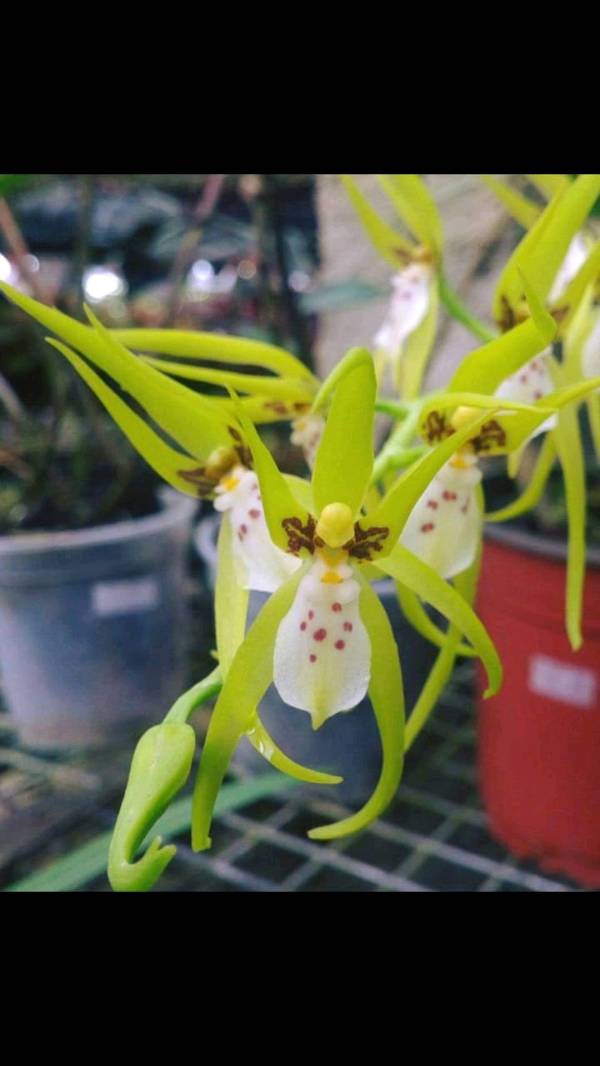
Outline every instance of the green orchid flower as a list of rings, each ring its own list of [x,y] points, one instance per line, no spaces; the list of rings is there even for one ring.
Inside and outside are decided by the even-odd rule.
[[[492,692],[498,689],[501,667],[488,636],[464,598],[400,543],[401,532],[416,502],[436,473],[489,418],[489,411],[472,413],[451,439],[443,439],[397,481],[382,498],[368,495],[373,466],[373,425],[376,385],[373,359],[365,349],[354,349],[344,358],[321,389],[314,406],[331,403],[325,429],[317,454],[311,483],[284,478],[241,406],[238,412],[240,426],[251,452],[273,543],[301,562],[300,568],[272,594],[241,642],[243,610],[231,603],[236,587],[231,582],[223,616],[217,601],[217,620],[229,644],[227,675],[208,728],[194,793],[193,845],[198,851],[210,846],[209,827],[218,790],[239,740],[256,729],[258,704],[272,681],[284,702],[311,715],[314,728],[319,728],[334,714],[350,711],[368,694],[372,702],[381,735],[383,763],[380,779],[371,798],[359,812],[339,823],[310,831],[313,839],[329,840],[361,828],[380,815],[395,793],[403,770],[404,718],[400,660],[387,616],[369,582],[388,574],[444,614],[485,662]],[[238,637],[232,635],[227,619],[236,614]]]
[[[416,175],[377,175],[377,179],[413,238],[408,238],[387,223],[371,205],[352,177],[343,174],[342,179],[352,203],[374,247],[397,270],[392,280],[393,293],[386,318],[374,339],[375,357],[378,378],[380,382],[389,366],[398,395],[410,400],[418,395],[435,337],[439,307],[443,236],[441,220],[434,201],[424,182]]]
[[[577,417],[577,405],[585,399],[596,450],[600,457],[600,408],[596,382],[600,373],[600,362],[593,359],[596,318],[595,299],[600,271],[600,242],[583,236],[581,230],[600,192],[600,175],[581,175],[572,182],[565,176],[530,175],[542,193],[552,198],[546,208],[533,217],[521,208],[519,221],[530,227],[502,274],[494,295],[494,311],[501,328],[527,317],[523,302],[523,275],[525,271],[540,301],[548,301],[550,312],[558,324],[555,339],[562,342],[563,362],[556,361],[549,348],[502,381],[495,393],[499,396],[552,403],[558,385],[562,395],[569,398],[560,414],[537,428],[546,434],[528,487],[512,505],[486,516],[488,521],[503,521],[520,516],[539,501],[556,460],[560,463],[565,484],[568,524],[567,586],[565,606],[568,637],[574,649],[581,647],[581,615],[585,566],[585,534],[586,506],[584,453]],[[501,191],[493,185],[514,214],[514,196]],[[508,470],[516,476],[521,453],[516,452]]]

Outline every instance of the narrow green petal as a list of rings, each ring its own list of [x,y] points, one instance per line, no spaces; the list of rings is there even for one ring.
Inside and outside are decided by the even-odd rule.
[[[527,230],[533,226],[541,213],[541,208],[511,186],[489,175],[480,175],[483,181],[503,204],[511,216],[522,226]]]
[[[320,840],[336,839],[364,828],[378,817],[390,803],[396,793],[402,777],[404,741],[404,696],[401,670],[397,647],[387,614],[376,594],[367,583],[363,581],[360,598],[360,614],[371,640],[371,678],[369,688],[369,695],[376,717],[382,745],[383,759],[381,774],[373,794],[364,806],[356,813],[335,823],[313,829],[308,834],[311,839]]]
[[[251,421],[256,425],[293,420],[310,409],[310,403],[301,404],[296,401],[290,402],[280,399],[274,399],[262,396],[239,396],[235,402],[229,397],[215,396],[210,398],[210,403],[224,418],[236,417],[240,406]]]
[[[494,695],[499,689],[502,676],[502,667],[496,650],[484,627],[474,612],[456,591],[430,568],[402,545],[397,543],[392,554],[382,560],[378,559],[378,566],[397,581],[405,585],[441,613],[467,637],[486,668],[489,686],[484,696]]]
[[[307,480],[296,475],[284,474],[284,479],[289,486],[293,495],[304,508],[308,512],[312,514],[315,510],[311,483]]]
[[[504,300],[515,310],[521,302],[523,290],[518,270],[523,270],[543,301],[546,298],[559,268],[564,259],[571,241],[583,224],[600,193],[600,175],[580,175],[577,179],[558,192],[534,225],[525,236],[511,257],[498,282],[494,299],[494,315],[497,321],[502,322],[505,314]]]
[[[508,411],[523,412],[529,414],[535,413],[539,410],[536,404],[526,404],[516,401],[512,401],[493,395],[485,395],[477,392],[449,391],[436,396],[424,403],[421,409],[420,418],[421,426],[425,422],[432,411],[446,411],[456,409],[460,407],[471,407],[479,409],[499,409]],[[546,417],[553,413],[552,408],[547,408],[545,412]]]
[[[485,515],[485,522],[503,522],[517,517],[527,512],[537,505],[544,491],[548,477],[556,459],[556,448],[552,431],[546,434],[535,463],[534,468],[525,491],[514,501],[503,508]]]
[[[226,679],[214,709],[205,739],[194,789],[192,812],[192,847],[197,851],[210,847],[209,831],[215,802],[230,761],[240,739],[252,726],[257,707],[272,680],[274,643],[279,624],[292,605],[298,585],[306,569],[302,567],[271,596],[257,616],[246,637],[233,659]]]
[[[283,523],[292,518],[298,518],[305,527],[310,517],[308,512],[295,497],[286,478],[279,470],[271,454],[260,438],[252,423],[240,405],[238,409],[238,417],[243,428],[247,444],[251,450],[255,470],[260,486],[266,522],[273,542],[284,551],[290,546]]]
[[[398,361],[397,369],[398,375],[397,385],[400,395],[407,400],[416,399],[420,393],[424,376],[435,339],[437,329],[439,309],[439,285],[436,278],[430,288],[430,304],[424,319],[414,331],[406,339],[401,357]]]
[[[343,781],[343,777],[309,769],[291,759],[277,746],[259,718],[257,713],[250,728],[246,732],[246,736],[258,753],[263,757],[275,768],[293,778],[307,783],[318,784],[337,784]]]
[[[376,383],[373,362],[370,354],[363,349],[368,359],[359,363],[338,382],[333,395],[324,431],[316,456],[312,484],[317,515],[328,504],[338,502],[346,504],[354,514],[358,512],[368,487],[373,467],[373,432]]]
[[[129,348],[134,348],[140,351],[207,361],[264,367],[284,376],[314,379],[309,369],[297,358],[285,350],[266,342],[209,333],[163,329],[125,329],[110,331],[115,340]]]
[[[529,319],[467,355],[462,361],[454,374],[448,387],[448,391],[469,391],[484,394],[492,394],[506,378],[512,375],[523,365],[544,350],[552,341],[556,335],[557,325],[549,314],[545,317],[545,329],[541,332],[533,319]]]
[[[457,654],[460,653],[460,631],[451,624],[441,646],[441,650],[420,694],[407,723],[405,737],[405,751],[408,751],[423,728],[435,706],[453,670]],[[479,575],[481,550],[478,558],[470,569],[455,577],[454,582],[457,591],[468,604],[472,604]]]
[[[377,175],[378,180],[394,204],[401,218],[421,243],[433,251],[437,259],[441,258],[443,242],[443,233],[439,213],[433,197],[423,180],[416,175],[404,174]]]
[[[565,485],[568,525],[567,582],[566,599],[566,629],[573,650],[577,650],[582,644],[581,619],[585,573],[585,554],[586,492],[585,465],[576,408],[569,407],[560,412],[558,426],[554,433],[558,456],[562,469]]]
[[[60,352],[71,364],[96,395],[133,446],[152,468],[171,486],[186,494],[197,496],[193,481],[184,477],[185,473],[192,474],[197,468],[197,464],[187,456],[176,451],[168,445],[150,429],[148,425],[124,403],[78,355],[60,342],[49,338],[48,343]]]
[[[381,217],[372,207],[355,182],[349,175],[341,175],[341,179],[345,187],[353,206],[371,241],[376,250],[396,269],[403,265],[412,255],[415,249],[414,245],[387,223]]]
[[[302,379],[249,374],[196,366],[184,363],[141,355],[139,358],[144,364],[152,367],[167,375],[232,388],[239,392],[306,404],[311,404],[313,399],[313,391]]]
[[[326,407],[341,381],[350,373],[359,367],[369,368],[373,366],[373,357],[367,348],[355,347],[348,350],[344,356],[334,366],[321,386],[313,402],[312,411],[317,412]]]
[[[395,582],[397,597],[401,608],[406,618],[414,629],[427,640],[440,648],[444,648],[448,639],[448,633],[436,626],[424,609],[418,595],[400,583]],[[459,644],[456,649],[456,653],[469,657],[475,656],[477,652],[468,644]]]
[[[379,506],[369,513],[369,524],[388,528],[389,533],[377,558],[377,566],[381,565],[381,560],[392,551],[413,508],[437,472],[461,446],[474,437],[493,412],[488,411],[464,424],[461,428],[434,447],[430,448],[426,454],[395,481],[384,497]]]
[[[225,513],[221,521],[218,539],[218,558],[214,605],[217,651],[223,678],[226,679],[232,662],[239,647],[244,640],[248,607],[249,591],[242,586],[239,572],[240,566],[233,552],[233,533],[229,514]]]

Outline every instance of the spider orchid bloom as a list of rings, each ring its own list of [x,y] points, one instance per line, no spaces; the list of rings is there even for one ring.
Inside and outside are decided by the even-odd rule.
[[[226,514],[226,521],[231,523],[237,564],[235,576],[244,588],[272,592],[299,564],[273,544],[266,525],[256,476],[248,467],[249,455],[231,412],[231,401],[218,402],[193,391],[133,354],[86,309],[91,326],[86,326],[3,285],[2,289],[13,302],[76,349],[81,355],[55,342],[50,342],[65,356],[92,389],[137,450],[167,483],[188,495],[212,500],[216,509]],[[211,352],[221,358],[260,359],[280,369],[288,369],[287,353],[274,349],[260,355],[261,346],[234,338],[216,337]],[[116,391],[116,387],[136,401],[144,411],[183,451],[178,451],[165,442]],[[190,336],[196,345],[207,345],[206,335],[183,335],[176,331],[164,331],[175,334],[164,341],[168,348],[183,347],[183,336]],[[158,331],[128,331],[140,345],[153,345]],[[237,381],[247,375],[225,373],[224,382]],[[109,377],[111,387],[96,373],[93,367]],[[282,378],[272,378],[280,386]]]
[[[569,329],[575,322],[587,301],[591,283],[600,268],[600,244],[593,245],[580,230],[600,191],[600,178],[596,175],[582,175],[573,182],[561,175],[530,175],[529,178],[550,201],[544,211],[511,187],[488,176],[484,179],[513,215],[528,231],[503,271],[494,298],[494,315],[502,331],[509,329],[528,315],[523,300],[522,272],[526,273],[529,282],[543,301],[547,299],[558,326],[557,339],[563,339],[565,346],[569,345]],[[551,351],[547,349],[502,382],[496,395],[530,404],[550,394],[554,387]],[[558,421],[554,418],[538,428],[535,434],[555,429]]]
[[[433,477],[488,417],[477,412],[450,440],[445,439],[394,483],[390,491],[365,513],[373,464],[373,426],[376,383],[372,358],[365,349],[354,349],[337,365],[315,399],[315,411],[331,400],[310,486],[303,480],[284,478],[244,411],[239,409],[240,427],[251,451],[271,537],[279,547],[301,561],[301,567],[269,598],[242,641],[230,637],[227,675],[209,725],[194,794],[192,838],[196,851],[209,847],[209,825],[219,788],[238,741],[255,730],[259,702],[272,681],[286,703],[311,716],[314,728],[320,728],[333,714],[349,712],[368,694],[375,711],[383,747],[383,766],[375,792],[360,812],[341,822],[310,831],[314,839],[331,839],[359,829],[377,817],[395,794],[402,772],[404,716],[400,661],[387,615],[370,583],[385,574],[420,594],[453,622],[485,662],[492,691],[499,685],[500,667],[490,640],[470,607],[455,590],[399,543],[400,533],[415,503]],[[229,617],[244,614],[228,597],[226,608]],[[227,568],[225,547],[219,561]]]
[[[386,317],[374,339],[378,380],[382,379],[388,366],[391,370],[393,381],[400,395],[409,400],[417,396],[435,337],[439,302],[439,285],[443,240],[441,221],[435,204],[424,182],[417,175],[377,175],[378,180],[404,223],[414,235],[414,239],[408,239],[391,226],[375,211],[351,177],[342,176],[349,197],[374,247],[397,271],[392,280],[392,295]]]

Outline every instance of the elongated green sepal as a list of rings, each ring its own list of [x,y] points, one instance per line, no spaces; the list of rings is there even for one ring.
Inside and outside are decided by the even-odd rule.
[[[311,404],[313,398],[313,390],[300,378],[259,375],[197,366],[176,361],[140,355],[139,360],[166,375],[234,389],[238,392],[261,396],[291,403]]]
[[[533,319],[529,319],[467,355],[462,361],[452,378],[448,388],[449,393],[466,391],[488,394],[494,393],[503,381],[514,373],[523,365],[544,350],[553,340],[557,331],[557,325],[548,313],[544,320],[544,328],[541,332]]]
[[[558,426],[553,434],[564,478],[568,524],[567,581],[565,609],[566,630],[573,650],[580,649],[582,642],[581,621],[585,572],[585,554],[586,492],[585,465],[576,409],[569,407],[560,412]]]
[[[313,495],[317,514],[331,502],[345,503],[356,516],[368,488],[373,466],[373,431],[376,384],[373,362],[367,349],[357,349],[357,355],[360,359],[353,368],[337,381],[322,438],[317,451],[312,482]]]
[[[366,582],[361,581],[360,612],[371,642],[371,677],[368,691],[376,717],[381,740],[383,757],[381,774],[373,794],[364,806],[356,813],[335,823],[310,830],[308,835],[311,839],[324,840],[336,839],[364,828],[378,817],[391,802],[400,784],[403,767],[404,733],[404,698],[401,670],[397,647],[387,614],[376,594]]]
[[[194,485],[193,476],[197,469],[197,462],[168,445],[122,400],[111,390],[83,359],[59,341],[49,338],[47,342],[65,357],[95,394],[137,451],[156,472],[171,486],[188,495],[197,496],[197,491]],[[185,478],[186,473],[192,477]]]
[[[161,846],[161,838],[156,836],[141,859],[135,860],[136,851],[148,832],[186,782],[191,768],[196,742],[193,727],[183,723],[169,722],[152,727],[144,734],[138,743],[133,756],[127,785],[111,841],[108,865],[108,878],[113,889],[117,891],[146,891],[156,882],[176,852],[175,845]]]
[[[213,711],[204,743],[194,790],[192,822],[192,845],[195,850],[204,850],[210,846],[209,830],[214,806],[222,781],[239,740],[252,727],[257,708],[273,677],[273,652],[277,630],[281,621],[291,606],[299,583],[305,571],[302,567],[273,594],[259,613],[230,664],[229,672]]]
[[[393,203],[403,221],[420,242],[432,251],[437,259],[441,258],[443,239],[442,225],[436,204],[430,192],[422,179],[416,175],[403,174],[377,175],[379,182]]]
[[[260,486],[265,517],[271,538],[275,544],[283,550],[289,550],[289,538],[284,525],[290,519],[299,520],[302,526],[306,526],[310,516],[308,512],[296,498],[291,488],[289,482],[279,470],[271,454],[260,438],[252,423],[240,405],[237,410],[239,420],[252,455],[254,467]]]
[[[396,269],[405,264],[415,250],[415,246],[386,222],[380,216],[373,208],[356,183],[349,175],[341,175],[341,179],[345,187],[353,206],[375,249]]]
[[[220,363],[246,365],[265,368],[283,376],[314,379],[309,369],[297,358],[285,350],[266,342],[217,334],[166,329],[125,329],[109,331],[120,344],[140,351]]]
[[[502,676],[502,667],[496,650],[484,627],[474,612],[456,591],[430,568],[401,544],[397,544],[392,554],[383,559],[378,559],[378,566],[395,580],[405,585],[442,614],[470,641],[485,667],[488,677],[488,688],[484,694],[486,697],[495,694],[500,687]]]
[[[439,648],[445,648],[448,638],[448,632],[440,629],[431,619],[424,609],[418,596],[404,585],[395,582],[397,598],[403,613],[412,626],[419,634]],[[474,648],[461,642],[456,647],[456,653],[470,658],[476,655]]]
[[[408,751],[423,728],[432,712],[452,672],[460,646],[460,634],[457,628],[451,625],[441,646],[441,650],[428,677],[408,720],[405,735],[405,751]],[[470,569],[457,576],[454,580],[455,588],[468,604],[472,604],[479,574],[481,550],[477,559]]]
[[[334,785],[343,781],[342,777],[307,768],[288,757],[276,744],[264,726],[257,713],[251,726],[246,732],[246,736],[257,752],[275,768],[293,778],[307,783],[318,784],[329,784]]]
[[[545,437],[536,460],[535,465],[527,486],[523,493],[510,504],[494,512],[485,515],[485,522],[501,522],[513,519],[527,512],[537,505],[544,491],[546,483],[556,458],[556,448],[552,433],[547,433]]]
[[[218,553],[215,589],[215,622],[217,651],[223,678],[227,677],[231,663],[239,647],[244,640],[249,598],[249,590],[243,587],[244,575],[240,573],[240,564],[233,553],[233,533],[229,514],[225,512],[220,525],[217,549]]]
[[[559,326],[559,335],[564,336],[591,285],[595,282],[600,274],[600,241],[593,246],[584,262],[573,279],[569,283],[562,295],[552,306],[552,312],[555,316]],[[590,291],[588,303],[591,304],[592,293]]]
[[[541,213],[541,208],[511,186],[489,175],[481,175],[482,179],[504,206],[512,217],[524,228],[528,230],[534,225]]]

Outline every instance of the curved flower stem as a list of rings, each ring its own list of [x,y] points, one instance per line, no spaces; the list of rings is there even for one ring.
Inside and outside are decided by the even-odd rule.
[[[442,302],[452,317],[463,324],[478,339],[484,342],[488,342],[496,339],[497,333],[482,322],[469,310],[458,295],[450,285],[445,277],[441,275],[439,281],[439,289]]]
[[[223,683],[220,666],[217,666],[212,672],[181,695],[173,705],[163,721],[185,723],[192,711],[220,692]]]

